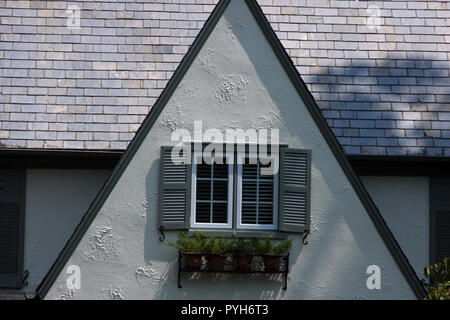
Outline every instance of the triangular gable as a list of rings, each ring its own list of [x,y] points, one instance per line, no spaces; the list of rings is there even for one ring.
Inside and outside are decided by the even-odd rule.
[[[296,91],[303,101],[306,107],[344,173],[370,217],[375,227],[412,290],[418,298],[423,298],[425,292],[417,276],[370,197],[363,185],[352,169],[335,137],[328,126],[313,98],[260,8],[255,0],[245,0],[247,5],[254,17]],[[214,10],[173,76],[139,129],[110,177],[93,202],[43,281],[38,289],[38,296],[44,298],[70,258],[106,201],[131,161],[155,123],[174,92],[180,85],[184,77],[229,4],[231,0],[221,0]]]

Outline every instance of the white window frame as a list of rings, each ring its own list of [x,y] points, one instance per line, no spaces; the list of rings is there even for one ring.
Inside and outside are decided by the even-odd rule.
[[[192,174],[191,197],[191,215],[190,222],[192,228],[221,229],[231,229],[233,225],[233,188],[234,166],[233,155],[225,154],[226,160],[228,164],[228,188],[227,211],[227,217],[228,223],[197,223],[195,219],[196,219],[196,196],[197,174],[197,164],[202,162],[202,160],[204,157],[202,152],[193,152],[192,159]],[[211,157],[205,157],[205,159],[211,160]]]
[[[247,157],[255,159],[262,158],[269,158],[276,162],[275,164],[277,165],[279,161],[279,156],[258,157],[260,156],[256,153],[251,153],[247,154],[243,152],[237,152],[237,182],[236,203],[237,201],[236,228],[239,229],[245,229],[268,230],[278,230],[278,195],[279,189],[278,181],[279,171],[274,176],[274,181],[273,208],[273,224],[247,224],[241,223],[242,219],[242,173],[243,169],[242,168],[245,158]]]

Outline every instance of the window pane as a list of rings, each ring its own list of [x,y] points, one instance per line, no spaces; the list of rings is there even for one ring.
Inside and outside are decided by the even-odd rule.
[[[274,189],[273,177],[271,177],[270,181],[266,182],[259,182],[259,192],[258,199],[259,197],[259,202],[270,202],[270,204],[273,200],[273,187]]]
[[[196,217],[195,221],[198,223],[228,223],[228,179],[228,164],[218,164],[214,163],[210,165],[203,163],[197,165],[196,210]]]
[[[201,202],[197,202],[196,207],[196,222],[199,223],[210,223],[210,204],[209,202],[205,203]]]
[[[273,219],[274,175],[261,175],[260,171],[262,167],[269,167],[270,163],[263,166],[258,159],[258,164],[250,164],[248,157],[242,167],[242,196],[241,224],[266,224],[270,225],[274,223]]]
[[[214,203],[213,206],[213,223],[227,223],[227,203]]]
[[[228,179],[228,165],[226,164],[214,164],[214,178]]]
[[[197,186],[196,190],[197,196],[197,200],[210,200],[211,198],[211,181],[209,180],[197,180]]]
[[[256,204],[251,204],[243,203],[242,206],[242,223],[245,224],[256,224]]]
[[[242,195],[242,199],[244,202],[248,202],[248,201],[252,202],[256,202],[257,198],[256,196],[257,194],[257,185],[256,181],[245,181],[245,178],[243,182]]]
[[[258,224],[273,224],[273,204],[263,204],[259,203],[258,214]]]
[[[203,163],[197,165],[197,178],[210,178],[211,176],[211,166],[207,164]]]
[[[249,159],[246,159],[245,164],[243,164],[243,177],[245,177],[247,179],[256,179],[257,177],[257,164],[249,164]]]
[[[228,181],[222,181],[214,180],[213,187],[213,198],[216,202],[216,200],[221,201],[227,201],[228,197]]]

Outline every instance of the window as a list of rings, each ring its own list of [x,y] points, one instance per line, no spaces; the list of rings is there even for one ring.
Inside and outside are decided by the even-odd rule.
[[[194,153],[192,169],[192,194],[191,227],[202,228],[232,228],[234,217],[238,229],[277,229],[277,190],[278,174],[262,175],[262,168],[270,166],[269,160],[278,161],[275,157],[265,159],[261,161],[255,153],[251,155],[243,153],[237,154],[237,186],[235,195],[236,199],[233,199],[234,162],[232,157],[211,159],[202,157],[202,153]],[[237,216],[233,217],[233,206],[235,200],[237,204]]]
[[[193,157],[191,163],[173,162],[171,155],[174,147],[162,147],[161,161],[159,226],[161,230],[220,229],[236,232],[240,230],[265,231],[276,231],[302,233],[309,229],[310,195],[310,174],[311,152],[307,150],[292,149],[285,147],[280,148],[280,155],[266,156],[240,151],[229,154],[224,158],[204,158],[200,151],[189,155],[183,154],[181,158]],[[272,173],[268,167],[279,169]]]
[[[22,170],[0,170],[0,287],[22,288],[23,264],[24,205],[25,172]]]
[[[270,168],[270,162],[264,160],[279,161],[276,157],[261,159],[255,154],[246,154],[242,153],[238,155],[238,171],[237,175],[238,179],[237,186],[237,229],[277,229],[278,221],[278,173],[264,174],[263,168]],[[278,169],[278,164],[274,166]]]
[[[233,183],[233,165],[224,158],[216,159],[209,158],[205,159],[202,157],[202,153],[194,153],[192,171],[192,204],[191,227],[226,228],[232,228],[232,205]]]

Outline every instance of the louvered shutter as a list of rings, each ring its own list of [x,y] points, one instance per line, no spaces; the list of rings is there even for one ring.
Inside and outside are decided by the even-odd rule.
[[[25,173],[21,170],[0,170],[0,287],[22,288],[23,265],[23,250],[24,228],[24,215]]]
[[[430,232],[431,238],[431,263],[441,262],[444,257],[450,257],[450,178],[431,178],[430,183],[430,198],[431,228]]]
[[[310,206],[311,154],[310,150],[303,150],[284,148],[280,148],[280,181],[279,204],[279,227],[280,231],[302,233],[309,228],[310,220]]]
[[[159,221],[161,226],[168,230],[177,230],[186,229],[188,226],[189,216],[191,205],[191,164],[177,164],[172,161],[171,152],[172,154],[173,147],[166,147],[161,147],[160,174],[160,208],[159,213],[160,217]],[[192,155],[182,155],[184,158],[189,157]]]

